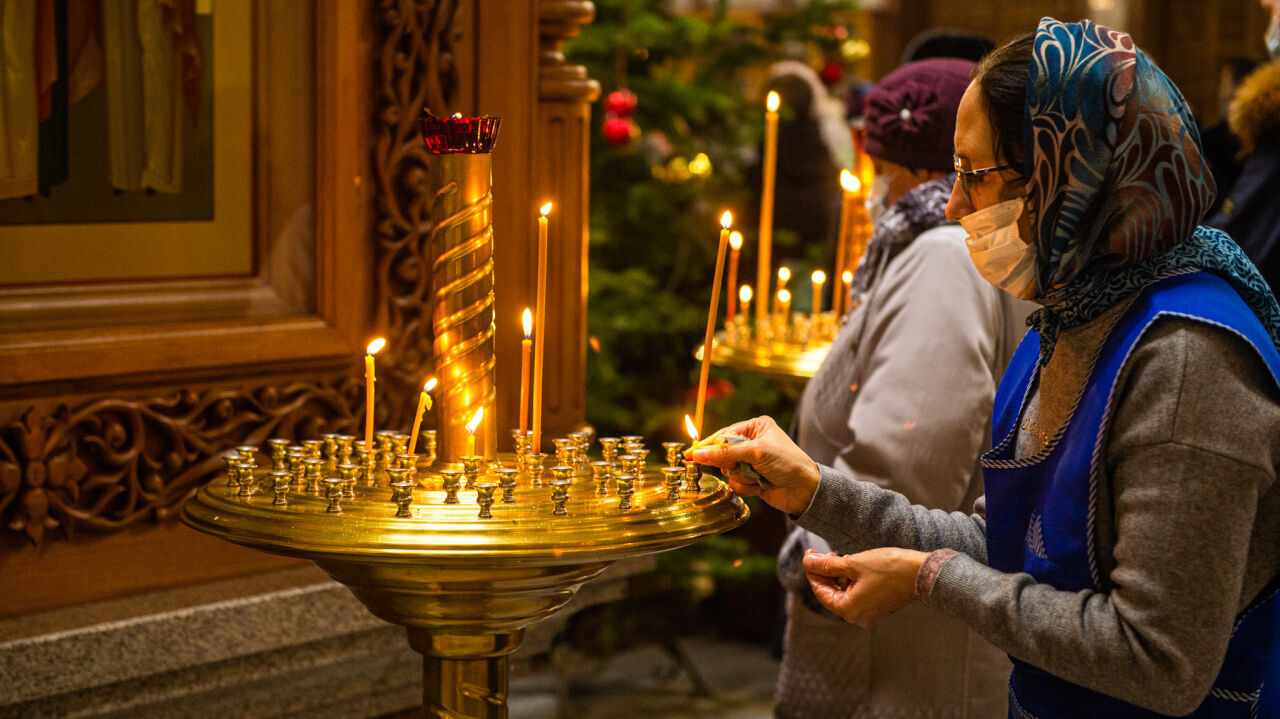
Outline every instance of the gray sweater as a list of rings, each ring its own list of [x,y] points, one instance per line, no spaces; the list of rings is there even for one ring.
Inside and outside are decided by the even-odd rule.
[[[927,510],[898,494],[824,466],[813,502],[797,523],[827,539],[838,552],[851,553],[886,544],[926,551],[949,549],[961,552],[950,559],[938,552],[922,571],[923,600],[931,609],[962,620],[1011,655],[1075,683],[1160,712],[1185,715],[1208,693],[1222,661],[1235,616],[1280,569],[1280,492],[1273,489],[1280,458],[1280,412],[1269,373],[1253,351],[1235,336],[1189,319],[1162,318],[1148,330],[1119,376],[1113,420],[1105,440],[1095,531],[1096,558],[1105,586],[1103,591],[1062,592],[1023,573],[1007,574],[986,567],[984,499],[977,499],[973,514]],[[1118,313],[1113,313],[1064,333],[1020,423],[1019,450],[1025,454],[1034,449],[1037,433],[1051,434],[1068,417],[1098,347]]]

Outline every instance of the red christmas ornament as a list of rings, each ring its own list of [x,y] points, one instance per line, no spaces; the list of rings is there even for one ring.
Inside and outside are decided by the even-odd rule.
[[[639,133],[639,128],[630,118],[613,116],[606,116],[602,129],[602,137],[612,145],[620,147],[629,144]]]
[[[843,75],[843,68],[839,63],[832,61],[826,63],[819,73],[819,76],[823,83],[829,87],[833,86],[839,82]]]
[[[619,117],[625,118],[629,117],[634,111],[638,102],[636,95],[628,90],[615,90],[607,95],[604,104],[605,111]]]

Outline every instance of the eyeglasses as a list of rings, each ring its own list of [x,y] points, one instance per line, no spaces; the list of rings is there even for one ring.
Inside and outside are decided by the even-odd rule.
[[[963,162],[959,156],[953,154],[953,167],[956,173],[958,181],[967,199],[972,199],[969,197],[970,189],[970,181],[981,178],[990,173],[1014,169],[1012,165],[1007,164],[994,166],[973,170],[963,170]]]

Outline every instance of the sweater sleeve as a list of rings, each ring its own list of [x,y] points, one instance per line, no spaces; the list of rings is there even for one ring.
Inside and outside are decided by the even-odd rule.
[[[963,242],[963,231],[946,226],[925,232],[889,264],[872,301],[860,343],[863,368],[847,420],[852,441],[840,449],[833,466],[855,477],[902,493],[911,502],[934,508],[959,510],[979,472],[978,460],[987,442],[989,423],[1001,362],[996,356],[1004,326],[998,291],[977,274]]]
[[[1273,384],[1256,353],[1228,333],[1188,320],[1166,319],[1157,323],[1140,343],[1117,386],[1116,408],[1107,436],[1102,492],[1108,492],[1114,518],[1114,539],[1105,591],[1060,591],[1023,573],[1005,575],[960,554],[944,562],[923,598],[932,608],[965,621],[991,642],[1016,657],[1077,684],[1159,712],[1178,715],[1189,713],[1205,698],[1221,664],[1241,597],[1259,498],[1274,484],[1275,438],[1280,431],[1280,411],[1269,391]],[[1250,422],[1229,421],[1247,411]]]

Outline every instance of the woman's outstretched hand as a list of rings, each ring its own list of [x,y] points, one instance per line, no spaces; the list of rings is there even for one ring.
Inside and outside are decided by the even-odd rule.
[[[732,489],[739,495],[750,496],[758,495],[767,503],[780,510],[792,514],[802,514],[809,506],[819,481],[819,466],[804,453],[769,416],[761,416],[717,431],[730,432],[746,437],[748,441],[713,445],[692,451],[692,459],[697,463],[719,467],[724,472]],[[738,461],[750,464],[769,484],[760,484],[733,471]]]
[[[886,546],[852,555],[820,554],[812,549],[808,549],[802,561],[813,593],[822,605],[848,622],[866,628],[915,600],[915,579],[928,553]]]

